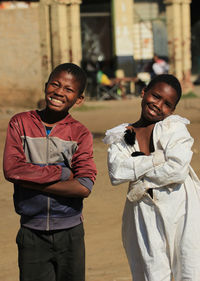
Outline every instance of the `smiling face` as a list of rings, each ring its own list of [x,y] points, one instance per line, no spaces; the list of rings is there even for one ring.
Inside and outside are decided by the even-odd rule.
[[[55,73],[46,84],[45,89],[45,93],[46,105],[48,109],[55,112],[66,113],[67,113],[70,108],[75,104],[79,104],[81,103],[83,99],[83,95],[80,95],[80,86],[79,82],[72,74],[65,71]]]
[[[153,123],[163,120],[163,119],[172,114],[175,109],[178,97],[177,98],[177,93],[175,89],[168,84],[164,82],[158,82],[151,88],[147,91],[142,90],[142,117],[143,119]]]

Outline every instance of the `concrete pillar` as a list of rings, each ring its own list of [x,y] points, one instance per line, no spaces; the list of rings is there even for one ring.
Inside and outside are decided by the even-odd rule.
[[[80,65],[82,55],[81,50],[81,43],[80,20],[80,8],[81,0],[40,0],[39,10],[40,18],[40,32],[42,64],[42,73],[43,77],[42,81],[44,85],[52,69],[56,66],[61,63],[68,62],[72,62],[76,63]]]
[[[69,35],[67,27],[67,8],[66,4],[55,2],[51,5],[50,15],[51,17],[51,30],[52,60],[52,68],[56,67],[57,65],[61,63],[68,62],[70,57],[69,54]]]
[[[81,39],[81,30],[80,25],[81,27],[80,20],[80,7],[81,1],[79,0],[73,0],[69,6],[68,9],[69,22],[70,32],[70,38],[71,52],[70,54],[71,58],[70,58],[72,62],[77,64],[80,65],[81,63],[82,56]]]
[[[183,57],[183,74],[184,86],[185,88],[189,88],[193,87],[192,83],[191,82],[191,38],[191,25],[190,6],[191,0],[183,0],[181,5],[182,15],[182,26],[183,46],[183,51],[182,49]]]
[[[135,64],[134,66],[133,51],[133,25],[134,21],[133,6],[133,0],[112,0],[112,8],[113,38],[114,52],[116,59],[116,65],[117,69],[121,69],[124,70],[126,76],[134,76],[134,71]]]
[[[181,17],[181,10],[180,1],[182,0],[167,0],[165,1],[166,7],[167,22],[168,38],[169,62],[170,62],[170,72],[175,75],[178,79],[182,80],[183,78],[182,65],[182,38]]]
[[[189,91],[192,86],[190,74],[191,72],[191,53],[190,46],[191,42],[190,23],[190,12],[189,8],[190,0],[165,0],[164,2],[166,5],[167,27],[168,31],[168,46],[170,66],[170,73],[174,74],[181,82],[183,87],[183,91]]]
[[[50,22],[50,6],[47,4],[43,3],[43,1],[41,1],[39,8],[40,29],[40,39],[41,61],[42,77],[41,82],[42,80],[42,87],[44,85],[49,74],[52,69],[51,50],[51,41]]]

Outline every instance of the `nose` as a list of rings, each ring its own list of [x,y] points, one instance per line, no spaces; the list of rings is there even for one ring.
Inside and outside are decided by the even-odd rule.
[[[155,106],[160,112],[162,109],[163,105],[163,101],[162,100],[158,100],[155,105]]]
[[[59,87],[54,91],[56,95],[61,96],[63,96],[63,88],[61,87]]]

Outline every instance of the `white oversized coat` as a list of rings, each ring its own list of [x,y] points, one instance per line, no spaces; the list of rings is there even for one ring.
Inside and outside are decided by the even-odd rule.
[[[122,230],[122,234],[123,242],[128,259],[134,281],[171,281],[173,276],[175,281],[200,281],[200,182],[190,165],[192,154],[191,148],[193,144],[193,140],[186,127],[189,122],[188,120],[177,115],[172,115],[161,121],[156,123],[153,132],[153,140],[155,152],[147,156],[130,157],[133,151],[139,151],[139,147],[137,139],[134,146],[127,145],[123,138],[124,132],[128,124],[123,124],[107,131],[104,142],[110,145],[108,151],[108,168],[112,185],[117,185],[124,182],[129,182],[129,187],[123,215]],[[153,198],[146,192],[148,188],[153,188]]]

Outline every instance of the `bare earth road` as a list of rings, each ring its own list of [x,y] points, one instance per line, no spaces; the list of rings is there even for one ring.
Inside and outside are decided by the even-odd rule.
[[[124,122],[133,122],[139,117],[140,107],[140,97],[120,101],[86,102],[85,105],[89,109],[86,111],[73,111],[72,115],[83,123],[93,132],[94,138],[94,156],[98,171],[98,174],[94,189],[89,198],[85,200],[84,212],[85,224],[86,250],[86,281],[131,281],[131,277],[128,265],[121,241],[121,219],[126,196],[127,184],[115,187],[111,186],[107,172],[107,147],[102,141],[105,130]],[[0,181],[1,194],[0,197],[0,224],[1,228],[0,233],[0,280],[5,281],[18,281],[17,252],[15,241],[16,234],[19,227],[19,218],[14,211],[12,199],[13,190],[12,185],[4,180],[1,162]],[[200,176],[200,167],[199,163],[200,153],[200,98],[182,100],[177,108],[176,113],[189,119],[191,123],[188,128],[194,140],[192,165],[198,176]],[[7,124],[11,116],[15,113],[24,109],[1,109],[0,126],[0,156],[2,160]]]

